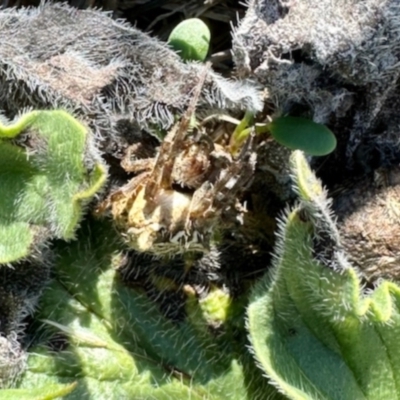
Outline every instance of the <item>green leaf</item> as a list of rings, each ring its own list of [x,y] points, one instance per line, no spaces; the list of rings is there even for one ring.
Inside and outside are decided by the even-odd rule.
[[[357,272],[347,262],[336,239],[336,233],[330,231],[333,221],[322,221],[333,217],[323,209],[329,202],[321,202],[322,188],[316,189],[316,179],[307,178],[304,163],[299,163],[293,160],[295,181],[305,185],[299,193],[307,193],[298,206],[288,213],[281,222],[279,230],[279,240],[276,246],[274,267],[254,289],[248,312],[248,327],[253,352],[261,368],[273,383],[290,399],[347,400],[392,400],[400,398],[400,353],[398,343],[400,331],[400,288],[392,282],[383,282],[371,293],[364,292]],[[294,156],[299,161],[301,155],[298,151]],[[296,170],[296,166],[302,165],[302,171]]]
[[[245,141],[251,133],[251,128],[247,128],[251,123],[255,114],[247,110],[244,116],[235,129],[231,136],[230,141],[229,147],[232,154],[236,154]]]
[[[0,124],[0,191],[2,195],[0,199],[0,264],[13,262],[29,255],[33,248],[50,238],[71,239],[81,218],[84,205],[88,203],[93,196],[101,187],[105,181],[106,175],[105,169],[89,143],[90,139],[88,130],[74,118],[64,111],[35,111],[22,116],[16,123],[6,126]],[[26,133],[27,140],[19,140],[19,135]]]
[[[174,28],[169,37],[168,42],[174,50],[178,52],[183,60],[191,60],[204,61],[208,54],[210,41],[210,32],[208,27],[202,20],[195,18],[191,18],[183,21]]]
[[[266,396],[272,399],[280,397],[272,387],[268,386],[266,380],[260,382],[260,374],[249,362],[246,345],[235,343],[230,333],[215,334],[200,327],[201,312],[204,308],[206,317],[212,321],[223,322],[227,320],[228,304],[227,298],[221,292],[213,291],[211,299],[195,306],[192,298],[188,308],[190,315],[185,321],[178,322],[167,319],[145,293],[125,286],[114,268],[121,262],[120,244],[109,222],[87,220],[80,230],[78,240],[68,244],[60,241],[56,245],[57,260],[55,268],[56,278],[42,296],[38,319],[42,328],[35,330],[38,342],[29,354],[27,370],[20,380],[18,389],[28,389],[40,386],[77,382],[76,388],[65,400],[173,399],[260,400]],[[221,301],[227,312],[217,311],[216,306]],[[58,343],[58,349],[50,350],[51,343]]]
[[[336,147],[336,139],[333,133],[325,126],[314,122],[305,118],[286,116],[275,119],[268,126],[269,131],[277,142],[293,150],[301,150],[311,155],[320,156],[331,153]]]
[[[60,399],[72,392],[76,388],[76,383],[66,385],[58,384],[51,385],[47,385],[43,387],[26,390],[27,389],[14,389],[0,390],[0,400],[45,400]]]

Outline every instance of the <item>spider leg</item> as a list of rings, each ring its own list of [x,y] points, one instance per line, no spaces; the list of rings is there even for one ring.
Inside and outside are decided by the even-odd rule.
[[[210,63],[207,63],[203,70],[195,87],[194,88],[192,97],[188,107],[181,119],[171,130],[164,139],[162,144],[149,180],[149,183],[146,188],[145,198],[151,201],[153,200],[159,188],[170,189],[171,187],[171,175],[176,155],[178,154],[182,147],[188,130],[189,130],[191,119],[194,112],[210,67]]]
[[[189,229],[192,225],[192,221],[201,218],[203,221],[217,211],[222,211],[230,206],[236,197],[237,193],[244,190],[251,182],[255,166],[256,159],[256,155],[254,151],[255,144],[254,135],[250,135],[243,147],[236,160],[232,160],[226,159],[222,160],[223,164],[231,163],[224,167],[221,165],[222,170],[216,175],[214,184],[208,180],[194,193],[185,225],[185,229]]]
[[[150,158],[133,160],[133,161],[129,158],[128,157],[124,157],[124,158],[121,162],[122,167],[126,172],[137,173],[145,171],[149,171],[153,170],[154,166],[155,163],[154,158]]]

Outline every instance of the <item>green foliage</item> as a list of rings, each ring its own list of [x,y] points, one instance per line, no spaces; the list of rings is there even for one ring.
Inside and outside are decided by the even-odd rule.
[[[40,245],[49,238],[71,239],[80,220],[83,207],[101,187],[105,180],[106,175],[105,170],[90,145],[87,129],[65,111],[35,111],[24,115],[16,123],[9,125],[0,125],[0,191],[2,195],[0,199],[0,264],[13,262],[29,255],[33,248]]]
[[[52,385],[50,384],[43,387],[28,389],[14,389],[2,390],[0,393],[0,399],[3,400],[50,400],[62,398],[72,392],[76,388],[76,383],[68,384],[67,385],[59,384]]]
[[[183,21],[174,28],[169,37],[168,42],[174,50],[178,52],[183,60],[191,60],[204,61],[208,54],[210,41],[210,32],[208,27],[202,20],[195,18],[191,18]]]
[[[233,155],[238,151],[252,131],[259,134],[264,133],[270,133],[275,140],[280,144],[292,150],[301,150],[310,155],[319,156],[328,154],[335,150],[336,146],[336,138],[332,132],[325,126],[314,122],[306,118],[286,116],[277,118],[269,123],[258,123],[251,127],[247,127],[253,124],[253,120],[254,114],[247,110],[242,120],[238,124],[230,138],[230,148]]]
[[[27,255],[38,231],[45,238],[59,238],[51,249],[55,253],[54,278],[40,300],[40,310],[31,329],[34,334],[26,370],[15,383],[15,388],[0,391],[0,399],[50,399],[62,397],[68,400],[157,399],[214,399],[245,400],[282,399],[280,392],[291,399],[330,400],[390,400],[400,397],[400,352],[396,349],[400,328],[400,288],[392,282],[383,282],[373,291],[366,294],[356,270],[347,262],[325,191],[311,170],[302,152],[296,150],[290,158],[295,187],[301,202],[285,215],[280,224],[273,269],[255,285],[247,310],[247,331],[244,324],[245,296],[235,299],[223,288],[211,285],[207,293],[199,298],[189,285],[185,290],[185,318],[178,321],[167,318],[154,300],[139,285],[134,288],[126,285],[118,271],[124,260],[123,247],[108,221],[87,219],[77,233],[77,240],[67,244],[66,239],[73,237],[85,203],[99,190],[105,179],[105,171],[91,147],[84,127],[66,113],[59,110],[27,113],[17,124],[0,128],[0,180],[5,196],[0,202],[0,228],[9,254],[20,254],[12,247],[18,239],[7,241],[7,232],[26,238]],[[248,112],[235,134],[239,139],[252,117]],[[157,284],[175,291],[176,282],[160,279]],[[247,332],[251,343],[249,347],[246,341]],[[250,353],[249,348],[255,357],[259,370]]]
[[[174,322],[165,318],[154,303],[142,291],[126,287],[121,281],[115,268],[121,261],[120,248],[111,226],[105,221],[87,221],[80,231],[78,240],[69,244],[59,241],[55,250],[58,254],[55,270],[57,278],[44,293],[37,319],[41,328],[35,329],[38,342],[31,352],[28,361],[28,367],[19,384],[19,389],[24,390],[49,385],[77,383],[76,389],[64,399],[95,400],[128,399],[228,399],[249,400],[279,397],[249,360],[245,343],[234,339],[230,330],[213,334],[210,330],[198,329],[202,317],[201,304],[196,308],[191,302],[192,314],[184,321]],[[213,311],[220,296],[226,308],[226,299],[223,294],[214,292],[213,297],[208,303],[206,317],[221,320],[226,318]],[[49,350],[50,343],[60,344],[58,350]]]
[[[247,110],[243,118],[239,123],[232,134],[230,140],[230,149],[232,154],[234,154],[238,151],[245,141],[251,132],[251,128],[246,128],[251,124],[253,120],[254,114]]]
[[[320,156],[331,153],[336,147],[336,139],[333,133],[325,126],[314,122],[305,118],[287,116],[274,119],[271,123],[268,124],[268,130],[277,142],[293,150],[301,150],[311,155]]]
[[[383,282],[371,293],[364,292],[357,272],[348,264],[337,240],[335,232],[330,232],[331,221],[320,221],[325,218],[331,218],[330,213],[320,209],[328,205],[321,200],[324,193],[299,151],[295,152],[292,159],[293,171],[302,202],[285,216],[279,230],[279,242],[276,247],[274,269],[255,287],[248,311],[248,326],[253,352],[261,368],[276,387],[291,399],[335,399],[340,400],[367,399],[376,400],[400,398],[400,353],[398,349],[398,337],[400,330],[400,288],[393,283]],[[328,255],[325,259],[315,252],[322,242]],[[318,225],[312,222],[317,215],[320,220]]]

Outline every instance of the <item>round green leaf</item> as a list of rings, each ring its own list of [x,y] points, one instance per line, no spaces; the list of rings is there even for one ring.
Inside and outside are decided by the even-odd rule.
[[[333,133],[325,126],[314,122],[306,118],[285,116],[275,119],[268,126],[272,135],[277,142],[293,150],[301,150],[310,155],[321,156],[331,153],[336,147],[336,139]]]
[[[199,19],[195,18],[191,18],[183,21],[174,28],[169,37],[168,42],[174,50],[178,52],[183,60],[191,60],[204,61],[209,51],[210,35],[209,29],[205,23]]]

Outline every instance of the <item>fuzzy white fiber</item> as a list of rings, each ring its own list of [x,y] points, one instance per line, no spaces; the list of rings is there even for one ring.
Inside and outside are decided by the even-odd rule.
[[[346,130],[353,148],[367,135],[378,134],[397,144],[400,120],[398,116],[399,102],[398,83],[400,71],[400,4],[398,0],[251,0],[246,16],[234,34],[233,53],[238,73],[241,77],[252,76],[268,89],[271,101],[283,112],[290,111],[294,104],[299,104],[308,108],[314,120],[335,127],[340,131]]]

